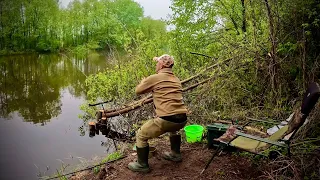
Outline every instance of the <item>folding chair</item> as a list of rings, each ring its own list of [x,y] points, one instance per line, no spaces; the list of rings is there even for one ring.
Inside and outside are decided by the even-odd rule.
[[[295,134],[296,134],[301,126],[305,123],[306,119],[313,108],[317,102],[320,96],[320,85],[314,82],[309,85],[307,90],[304,95],[302,103],[301,108],[295,111],[288,119],[289,123],[281,128],[273,134],[267,138],[263,138],[256,136],[244,133],[238,130],[233,129],[234,133],[230,136],[228,133],[229,128],[226,133],[217,139],[221,142],[216,152],[208,162],[206,166],[201,173],[208,167],[215,155],[222,151],[226,147],[231,146],[245,151],[261,155],[264,155],[260,153],[265,150],[274,145],[287,149],[288,155],[289,156],[291,155],[290,148],[290,143]],[[230,138],[228,141],[222,140],[223,136]],[[267,123],[276,123],[274,122],[263,121]],[[254,120],[253,118],[247,118],[250,120]],[[261,121],[263,120],[259,120],[257,121]],[[245,126],[249,124],[247,123]]]
[[[291,155],[290,150],[290,143],[295,134],[297,133],[301,126],[305,123],[306,119],[313,108],[317,102],[320,96],[320,86],[316,83],[311,83],[308,88],[305,94],[302,102],[301,109],[299,109],[293,114],[289,118],[289,123],[283,127],[267,138],[263,138],[255,136],[238,131],[235,132],[236,136],[229,144],[231,146],[250,152],[257,154],[261,154],[261,152],[267,149],[273,145],[281,147],[286,148],[289,156]],[[250,121],[254,119],[248,118]],[[274,123],[273,121],[268,123]],[[267,120],[263,122],[268,122]]]

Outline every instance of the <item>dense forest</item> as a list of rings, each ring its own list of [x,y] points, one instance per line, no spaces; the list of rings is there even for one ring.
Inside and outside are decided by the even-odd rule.
[[[59,1],[55,0],[41,1],[43,0],[17,0],[13,1],[3,0],[0,3],[0,49],[2,53],[34,51],[43,52],[62,50],[66,48],[83,46],[90,49],[103,49],[120,48],[128,50],[131,47],[136,47],[134,40],[137,39],[143,40],[147,38],[152,39],[158,33],[165,34],[165,23],[158,20],[154,20],[149,17],[143,17],[143,8],[137,3],[130,0],[121,0],[117,1],[103,0],[89,0],[81,1],[77,0],[73,1],[65,8],[59,8]]]
[[[191,113],[190,122],[206,124],[215,118],[244,120],[246,116],[285,119],[300,104],[304,92],[310,82],[319,82],[320,72],[320,0],[230,0],[172,0],[171,8],[173,13],[167,21],[155,20],[143,16],[143,8],[137,3],[131,0],[76,0],[69,4],[67,8],[59,8],[59,1],[53,0],[44,1],[38,0],[1,0],[0,5],[0,49],[2,53],[37,51],[42,52],[64,50],[69,48],[102,50],[110,52],[121,50],[127,53],[131,60],[124,64],[118,65],[116,69],[90,76],[85,80],[89,90],[87,94],[90,102],[95,102],[99,100],[114,100],[118,105],[138,98],[134,93],[134,88],[142,78],[154,73],[155,64],[151,61],[153,57],[166,53],[175,56],[174,72],[181,80],[196,74],[205,68],[218,62],[229,60],[199,77],[203,79],[213,76],[217,77],[193,91],[185,94],[185,101]],[[300,145],[295,147],[296,153],[300,155],[291,160],[282,162],[289,163],[288,168],[278,170],[275,178],[286,177],[297,177],[313,178],[320,177],[319,170],[319,135],[320,131],[319,114],[320,107],[318,103],[306,129],[297,136],[296,141]],[[167,30],[166,25],[170,25],[171,30]],[[310,143],[302,143],[302,140]]]

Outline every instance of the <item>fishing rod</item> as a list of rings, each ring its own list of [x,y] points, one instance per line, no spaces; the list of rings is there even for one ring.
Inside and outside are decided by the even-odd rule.
[[[101,102],[93,104],[87,104],[90,106],[95,106],[107,103],[112,102],[114,100],[109,100],[107,101]]]
[[[128,157],[125,155],[122,156],[116,159],[101,163],[96,165],[90,166],[86,168],[72,172],[61,175],[56,176],[45,179],[45,180],[49,180],[58,178],[63,177],[74,174],[80,172],[87,170],[92,169],[98,166],[105,165],[109,163],[111,163],[122,159]],[[41,177],[40,179],[42,179]]]
[[[195,52],[190,52],[190,54],[196,55],[203,56],[207,58],[214,58],[212,56],[208,56],[208,55]]]

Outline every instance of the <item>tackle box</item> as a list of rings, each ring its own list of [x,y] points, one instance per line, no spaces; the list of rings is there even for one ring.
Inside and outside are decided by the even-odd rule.
[[[224,134],[229,126],[229,125],[218,123],[215,123],[207,125],[207,136],[208,146],[209,150],[211,148],[218,147],[220,143],[219,141],[215,141],[214,139],[219,137]]]

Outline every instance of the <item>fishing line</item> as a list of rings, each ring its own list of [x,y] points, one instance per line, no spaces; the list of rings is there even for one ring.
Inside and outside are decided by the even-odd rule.
[[[114,14],[113,17],[115,17],[115,18],[120,24],[123,28],[124,29],[128,32],[129,36],[131,37],[134,42],[136,46],[136,48],[140,47],[140,46],[137,42],[136,40],[131,33],[127,28],[123,22],[121,21],[117,15],[118,14]],[[142,53],[147,57],[148,57],[147,53],[143,50],[145,49],[141,49]],[[148,72],[150,72],[149,68],[145,63],[145,66]]]
[[[69,59],[67,55],[60,53],[59,54],[64,56],[68,59],[66,60],[69,60],[71,63],[73,67],[74,65],[71,59]],[[87,79],[88,76],[81,71],[78,67],[79,66],[75,65],[77,70],[80,71]]]
[[[119,159],[112,160],[102,163],[96,165],[90,166],[86,168],[72,172],[61,175],[56,176],[45,179],[45,180],[49,180],[58,178],[63,177],[74,174],[80,172],[91,169],[95,168],[95,167],[103,165],[114,162],[118,160],[120,160],[128,156],[125,155],[118,158]],[[38,179],[42,179],[44,178],[40,178]]]

